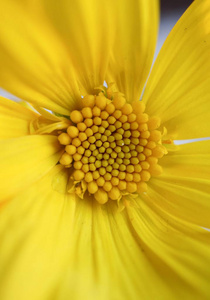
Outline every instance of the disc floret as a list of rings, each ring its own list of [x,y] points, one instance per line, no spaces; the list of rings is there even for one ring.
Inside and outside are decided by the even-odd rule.
[[[62,132],[58,137],[59,143],[65,146],[65,150],[60,159],[60,164],[72,170],[71,177],[77,187],[81,184],[86,187],[87,191],[101,204],[106,203],[109,199],[118,201],[126,194],[134,195],[133,194],[146,192],[147,188],[147,183],[151,176],[156,176],[161,174],[162,170],[158,163],[158,159],[162,157],[165,153],[165,149],[161,144],[161,133],[158,129],[160,125],[160,119],[156,117],[149,118],[148,114],[145,113],[145,107],[144,103],[140,101],[136,101],[131,104],[127,103],[123,95],[117,91],[115,94],[109,86],[97,95],[87,95],[82,99],[83,107],[81,110],[75,110],[70,113],[70,118],[73,124],[67,128],[66,132]]]

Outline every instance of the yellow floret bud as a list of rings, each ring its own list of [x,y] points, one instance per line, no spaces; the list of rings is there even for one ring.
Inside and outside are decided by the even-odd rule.
[[[90,157],[91,155],[91,151],[89,150],[85,150],[84,156],[85,155],[86,157]]]
[[[94,171],[93,171],[92,175],[93,173],[93,177],[95,180],[99,178],[100,176],[99,172],[96,170]]]
[[[73,158],[76,162],[77,161],[81,160],[82,156],[81,154],[77,153],[76,152],[73,156]]]
[[[87,138],[87,137],[86,133],[82,132],[79,133],[79,138],[81,142],[85,141]]]
[[[148,127],[146,123],[141,123],[143,124],[139,124],[138,130],[141,132],[147,131],[148,129]]]
[[[88,183],[93,181],[93,177],[91,172],[87,172],[89,173],[86,173],[84,178],[87,183],[88,181]]]
[[[163,156],[165,152],[165,150],[163,146],[159,145],[155,147],[152,151],[153,156],[157,157],[158,158],[164,157]]]
[[[120,199],[121,195],[121,194],[118,188],[117,187],[113,187],[108,193],[109,198],[112,200],[116,200]]]
[[[120,170],[118,177],[121,181],[122,180],[125,179],[126,173],[121,171]]]
[[[143,152],[143,155],[144,153],[146,157],[148,157],[152,155],[152,150],[147,148],[145,148]]]
[[[58,139],[61,145],[67,145],[71,143],[71,137],[66,133],[61,133],[58,137]]]
[[[93,132],[93,133],[97,133],[99,129],[97,125],[93,125],[91,128]]]
[[[81,161],[78,161],[74,162],[74,163],[73,167],[74,165],[74,169],[78,169],[78,170],[82,168],[83,165]]]
[[[119,178],[113,177],[112,176],[111,182],[113,186],[117,186],[119,183]]]
[[[144,170],[142,170],[141,173],[141,177],[142,181],[148,181],[149,180],[151,176],[149,172]]]
[[[133,193],[137,191],[137,184],[134,182],[127,182],[126,189],[129,193]]]
[[[103,177],[99,177],[96,182],[97,182],[98,186],[103,186],[105,183],[105,179]]]
[[[150,130],[153,130],[157,129],[160,125],[161,121],[159,117],[153,117],[149,119],[147,123]]]
[[[136,114],[134,113],[130,113],[132,114],[128,115],[128,121],[131,123],[135,121],[136,119]],[[138,128],[138,127],[137,126],[137,128]]]
[[[107,202],[108,200],[108,196],[106,192],[102,189],[99,189],[94,195],[94,197],[97,201],[98,203],[103,204]]]
[[[110,124],[106,121],[102,121],[101,125],[105,128],[107,128],[109,125]]]
[[[124,136],[125,138],[129,138],[131,136],[131,132],[132,131],[128,130],[124,132]]]
[[[112,103],[115,107],[116,109],[120,109],[124,106],[126,102],[125,98],[118,93],[116,94],[115,95],[113,100]]]
[[[109,115],[113,113],[115,110],[115,106],[111,103],[109,103],[106,107],[105,109],[108,113]]]
[[[142,169],[140,164],[136,164],[138,165],[134,165],[134,171],[138,173],[141,172]]]
[[[102,111],[100,117],[102,118],[100,119],[106,120],[109,116],[108,112],[106,111]]]
[[[142,163],[141,161],[141,165],[142,169],[149,169],[150,165],[147,161],[143,161]]]
[[[99,174],[103,176],[106,174],[106,169],[104,167],[100,167],[99,170]]]
[[[139,193],[143,193],[147,191],[147,184],[144,182],[141,182],[137,183],[137,192]]]
[[[70,117],[72,121],[72,122],[77,123],[79,123],[83,121],[83,116],[81,112],[77,110],[75,110],[70,113]]]
[[[97,96],[96,97],[96,101],[95,99],[96,106],[100,108],[102,110],[104,110],[107,104],[107,100],[105,96],[101,95]]]
[[[89,107],[84,107],[82,110],[82,114],[84,118],[92,118],[92,109]]]
[[[138,100],[132,102],[132,104],[133,110],[135,114],[141,114],[143,113],[145,109],[145,104],[141,101],[136,101]]]
[[[84,155],[85,150],[86,149],[82,146],[79,146],[76,151],[77,153],[82,155],[83,153]],[[69,152],[67,150],[65,151]],[[67,148],[67,146],[65,147]]]
[[[134,171],[134,166],[133,165],[129,165],[126,167],[126,171],[129,173],[133,173]]]
[[[72,160],[72,156],[65,152],[61,157],[59,161],[60,161],[61,164],[66,166],[72,163],[73,159]]]
[[[86,127],[85,123],[81,122],[82,123],[78,123],[77,126],[77,128],[80,129],[78,130],[82,132],[86,130],[87,126]]]
[[[148,157],[147,160],[150,165],[152,165],[157,164],[158,160],[156,157],[150,156],[152,157]]]
[[[86,136],[89,137],[93,135],[93,132],[91,128],[87,128],[85,131]]]
[[[100,126],[98,131],[99,131],[100,134],[103,134],[105,132],[105,128],[102,126]]]
[[[68,145],[65,147],[65,151],[69,154],[72,155],[76,153],[76,147],[73,145]]]
[[[87,184],[89,185],[87,187],[90,194],[95,194],[98,190],[98,186],[96,182],[94,181],[91,182]]]
[[[119,170],[115,169],[113,171],[112,169],[111,175],[117,177],[119,173]]]
[[[136,121],[139,123],[143,123],[147,122],[149,118],[147,114],[145,113],[137,115],[137,117]]]
[[[130,130],[130,123],[126,122],[122,124],[122,127],[126,132],[129,128]]]
[[[86,149],[88,149],[90,145],[90,144],[87,140],[83,142],[82,141],[82,146]]]
[[[128,118],[127,116],[123,114],[119,119],[120,122],[123,123],[127,122]]]
[[[93,122],[94,124],[98,126],[101,125],[102,121],[103,120],[99,117],[94,117]]]
[[[137,173],[133,173],[133,181],[136,182],[140,182],[141,180],[141,178],[139,174]]]
[[[122,107],[121,111],[122,109],[122,113],[125,115],[128,115],[132,113],[133,109],[131,105],[132,104],[127,103]]]
[[[133,181],[133,175],[129,173],[126,173],[125,179],[128,183],[129,182]]]
[[[132,157],[130,160],[130,161],[132,164],[133,165],[137,165],[139,163],[139,159],[136,157]]]
[[[103,186],[103,189],[107,192],[109,192],[112,188],[112,184],[109,182],[105,182]]]
[[[78,138],[74,138],[72,141],[72,145],[76,146],[74,147],[79,147],[81,144],[81,140]]]
[[[137,138],[140,136],[140,132],[136,130],[133,130],[131,133],[132,137]],[[138,128],[138,127],[137,126],[137,128]]]
[[[122,114],[121,110],[116,110],[113,112],[113,116],[117,119],[119,119],[122,115]]]
[[[140,137],[144,139],[148,139],[150,137],[150,133],[147,129],[146,131],[140,133]]]
[[[94,117],[99,117],[101,113],[101,111],[99,107],[95,106],[94,107],[92,110],[92,113]]]
[[[81,97],[82,106],[84,107],[88,107],[93,108],[95,104],[95,95],[88,95],[84,96],[82,99]]]
[[[84,164],[82,167],[82,171],[85,173],[87,173],[89,170],[89,165],[88,164]]]
[[[150,135],[150,140],[153,141],[159,141],[161,138],[161,132],[157,130],[155,130],[151,132]]]
[[[84,122],[87,127],[91,127],[93,124],[93,120],[89,118],[88,118],[84,120]]]
[[[107,173],[104,175],[104,179],[107,181],[110,181],[112,177],[113,176],[109,173]]]
[[[81,181],[84,177],[85,175],[83,171],[81,170],[75,170],[73,174],[74,179],[77,181]]]
[[[152,149],[154,149],[156,147],[156,143],[153,141],[149,141],[147,144],[147,148]]]
[[[119,190],[126,190],[127,183],[125,182],[127,181],[124,181],[120,180],[118,186]]]
[[[131,130],[135,130],[138,129],[138,125],[139,126],[137,122],[133,122],[129,124],[131,125],[130,126]]]
[[[113,116],[109,116],[111,117],[108,117],[108,122],[109,124],[113,124],[117,121],[116,120]],[[114,128],[115,130],[115,127]]]
[[[157,176],[161,174],[162,172],[162,167],[161,166],[156,164],[157,165],[154,165],[150,166],[149,171],[152,176]]]
[[[119,167],[120,172],[121,171],[125,171],[126,170],[126,166],[123,164],[122,163]]]
[[[67,132],[71,138],[76,138],[78,136],[79,132],[78,128],[74,126],[70,126],[67,128]]]
[[[88,138],[88,142],[92,144],[95,143],[96,139],[95,136],[91,136]]]

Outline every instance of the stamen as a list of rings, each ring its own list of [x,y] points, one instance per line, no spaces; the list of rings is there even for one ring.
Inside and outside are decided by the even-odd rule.
[[[145,104],[137,100],[131,104],[127,103],[122,94],[112,90],[110,85],[105,93],[101,92],[96,96],[92,95],[88,95],[81,99],[83,107],[81,111],[75,110],[70,113],[70,118],[74,125],[69,126],[65,132],[61,133],[58,137],[60,144],[65,146],[65,151],[61,157],[59,162],[64,166],[71,169],[71,178],[75,183],[75,191],[78,195],[79,191],[84,193],[83,189],[78,190],[78,181],[86,185],[88,191],[100,204],[104,204],[109,200],[119,201],[125,194],[145,193],[147,190],[147,183],[152,176],[159,176],[162,172],[162,168],[158,164],[158,159],[162,157],[166,152],[165,148],[161,143],[161,133],[158,129],[160,125],[160,119],[155,116],[151,118],[145,112]]]

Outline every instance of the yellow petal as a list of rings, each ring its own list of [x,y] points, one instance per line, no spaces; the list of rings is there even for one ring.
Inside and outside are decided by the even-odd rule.
[[[210,116],[210,61],[209,57],[210,45],[210,4],[209,0],[195,1],[185,13],[175,26],[162,48],[149,78],[143,99],[147,104],[147,110],[150,115],[160,115],[163,124],[176,139],[186,139],[204,137],[208,137],[210,134],[209,120]]]
[[[71,246],[70,240],[71,238],[74,207],[73,197],[66,198],[65,194],[61,194],[51,189],[53,179],[60,170],[60,166],[55,166],[47,175],[7,203],[1,207],[0,234],[2,240],[0,252],[1,254],[0,263],[1,267],[0,274],[1,281],[0,290],[0,298],[10,300],[14,299],[28,300],[29,298],[33,300],[44,300],[52,297],[63,273],[66,267],[64,264],[69,257],[67,254],[70,250]]]
[[[0,97],[0,139],[5,139],[22,136],[27,135],[29,134],[29,130],[30,122],[37,117],[37,114],[19,104],[7,99]]]
[[[113,4],[111,0],[80,0],[74,1],[64,0],[60,1],[52,0],[47,0],[43,1],[46,7],[46,13],[50,16],[53,25],[61,36],[70,55],[81,84],[81,88],[91,93],[95,87],[97,87],[104,82],[110,52],[110,48],[113,42],[114,34],[114,29],[115,23],[112,15],[113,9]]]
[[[140,0],[124,1],[118,0],[112,2],[110,6],[110,11],[112,11],[115,22],[113,30],[115,33],[115,42],[112,49],[110,61],[107,78],[106,77],[107,82],[116,82],[119,90],[125,94],[128,101],[138,100],[141,94],[150,70],[156,45],[159,16],[159,12],[158,1],[154,0]]]
[[[32,183],[44,176],[57,162],[59,159],[59,154],[60,146],[55,136],[25,136],[16,138],[0,141],[0,158],[1,156],[0,165],[0,201],[5,200],[28,186]]]
[[[161,295],[162,291],[159,287],[153,285],[158,294],[157,299],[208,299],[210,295],[208,280],[209,282],[210,271],[208,266],[210,261],[210,256],[209,243],[210,233],[198,227],[193,233],[191,228],[180,230],[175,229],[171,224],[171,220],[167,218],[163,218],[153,209],[157,198],[153,197],[149,189],[147,197],[143,195],[142,201],[136,200],[136,207],[128,204],[127,209],[130,220],[131,227],[135,236],[145,253],[148,259],[159,274],[163,278],[171,293],[166,298]]]
[[[180,150],[175,152],[171,152],[160,160],[160,163],[163,169],[162,175],[156,178],[151,178],[149,185],[155,191],[152,196],[155,198],[155,204],[170,214],[182,220],[205,227],[210,228],[210,217],[209,219],[210,211],[210,141],[208,140],[182,145],[180,145]]]
[[[23,2],[9,0],[0,2],[0,63],[1,67],[0,78],[0,83],[2,87],[18,97],[38,105],[52,110],[59,113],[68,115],[70,110],[75,106],[80,97],[77,78],[74,71],[71,58],[63,42],[52,27],[38,2],[36,3],[27,0]]]
[[[0,295],[2,299],[9,300],[18,299],[27,300],[30,293],[30,300],[51,298],[67,299],[134,299],[138,296],[146,297],[149,290],[149,295],[153,296],[157,293],[156,289],[149,289],[151,282],[159,289],[163,288],[162,295],[167,295],[167,288],[159,275],[148,260],[140,245],[136,241],[128,226],[126,213],[114,213],[111,207],[106,207],[93,203],[91,199],[77,199],[76,204],[74,197],[64,195],[52,190],[52,182],[53,178],[59,170],[58,166],[38,182],[3,206],[1,210],[0,229],[1,246],[0,251],[0,274],[1,282]]]
[[[60,170],[60,166],[56,166],[38,182],[4,205],[0,211],[0,237],[1,241],[0,254],[0,276],[1,280],[0,297],[6,300],[27,300],[30,293],[30,300],[44,300],[49,298],[66,299],[168,299],[175,299],[179,296],[187,296],[208,294],[209,289],[203,293],[203,287],[208,286],[209,270],[208,265],[202,266],[209,254],[208,246],[190,238],[186,239],[181,233],[174,230],[139,199],[141,207],[126,206],[125,211],[119,212],[114,202],[101,206],[87,197],[83,200],[74,198],[74,196],[62,194],[52,189],[52,183]],[[67,184],[66,178],[62,177],[61,185]],[[190,270],[190,262],[195,269]],[[189,248],[191,252],[190,258],[188,254]]]

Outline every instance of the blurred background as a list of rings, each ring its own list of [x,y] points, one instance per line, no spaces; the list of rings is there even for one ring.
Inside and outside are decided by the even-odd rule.
[[[160,25],[158,42],[155,56],[157,56],[158,52],[159,52],[162,45],[168,35],[175,24],[187,8],[193,1],[194,0],[161,0],[161,14]]]

